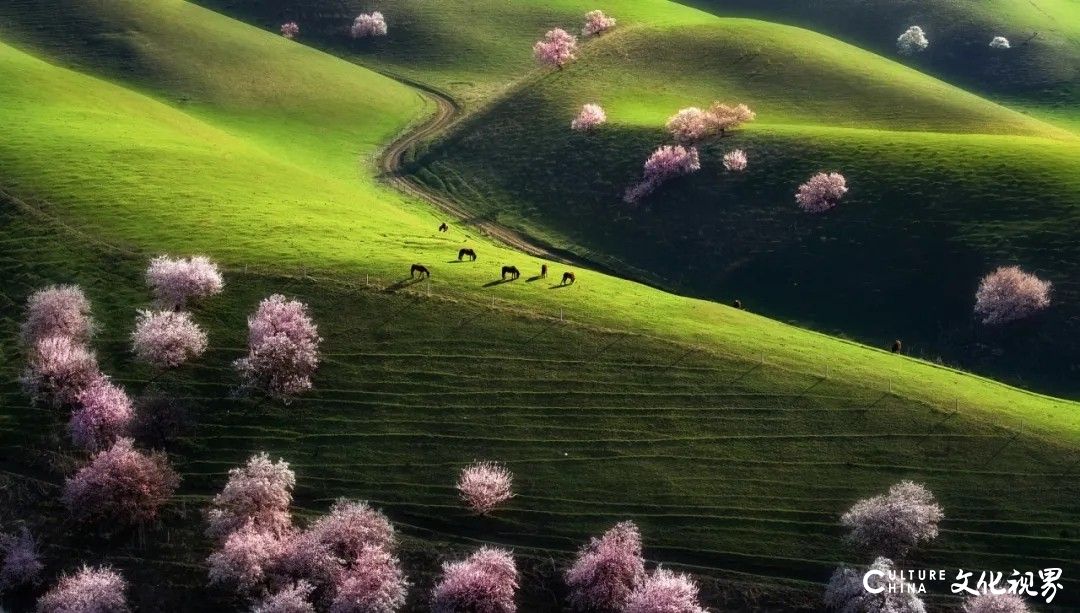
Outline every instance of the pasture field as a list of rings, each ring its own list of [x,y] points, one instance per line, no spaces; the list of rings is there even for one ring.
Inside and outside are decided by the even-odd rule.
[[[207,541],[200,513],[232,468],[258,449],[288,460],[297,473],[296,509],[301,518],[321,513],[339,496],[370,500],[388,514],[403,535],[403,563],[412,583],[409,611],[421,611],[440,561],[484,542],[512,546],[524,569],[521,611],[557,611],[564,597],[560,572],[586,538],[625,518],[640,523],[649,560],[696,573],[713,608],[818,609],[822,585],[839,562],[859,562],[842,540],[837,517],[853,503],[905,478],[924,482],[947,511],[941,536],[912,559],[925,567],[1006,569],[1066,568],[1060,610],[1080,606],[1076,562],[1080,529],[1080,414],[1077,404],[768,319],[770,297],[739,291],[754,313],[577,267],[576,285],[533,278],[543,260],[510,250],[452,218],[446,235],[435,229],[446,217],[428,204],[395,191],[373,170],[382,148],[435,111],[433,98],[385,75],[180,0],[15,1],[0,6],[0,435],[0,528],[22,519],[42,536],[49,578],[84,563],[114,563],[132,581],[131,602],[142,611],[241,608],[226,592],[205,589]],[[649,105],[629,92],[638,74],[611,71],[611,129],[597,135],[604,149],[575,204],[550,159],[584,154],[564,133],[534,151],[533,175],[486,176],[470,137],[525,113],[564,125],[578,100],[567,94],[650,31],[686,48],[715,41],[717,32],[751,32],[767,49],[813,41],[821,51],[806,58],[807,88],[831,72],[838,86],[869,92],[858,106],[838,98],[813,110],[784,99],[781,76],[762,79],[761,122],[728,140],[772,152],[739,181],[713,177],[757,198],[780,198],[782,179],[804,174],[811,156],[878,157],[880,167],[844,203],[862,217],[807,228],[779,208],[760,241],[827,267],[845,250],[863,281],[881,264],[865,246],[888,237],[895,222],[869,192],[924,163],[967,165],[954,189],[1002,191],[977,182],[1026,160],[1038,171],[1016,181],[1016,192],[1041,194],[1039,214],[994,214],[953,226],[954,211],[930,196],[915,203],[941,222],[900,242],[892,253],[912,253],[913,266],[933,267],[933,249],[954,248],[974,276],[993,240],[1025,256],[1037,250],[1018,240],[1022,223],[1047,252],[1047,271],[1074,261],[1066,226],[1079,188],[1064,169],[1077,155],[1076,139],[1062,130],[807,31],[729,19],[657,0],[612,3],[632,27],[583,50],[581,62],[557,74],[532,73],[514,89],[506,81],[522,73],[521,41],[592,6],[566,0],[499,12],[486,0],[463,14],[407,0],[383,11],[402,22],[402,36],[347,50],[313,26],[312,42],[354,61],[449,90],[470,114],[445,141],[420,150],[410,172],[462,203],[612,266],[630,264],[658,286],[678,286],[657,262],[632,260],[618,241],[596,241],[615,226],[597,223],[598,197],[626,178],[659,135],[654,125],[681,94]],[[92,343],[104,369],[134,395],[165,394],[183,408],[183,436],[166,447],[184,482],[159,524],[130,532],[102,533],[71,524],[58,500],[59,487],[83,457],[68,443],[61,415],[30,404],[17,381],[26,352],[17,342],[22,305],[33,290],[49,283],[79,283],[88,292],[100,327]],[[194,311],[210,335],[211,351],[193,365],[160,377],[132,360],[128,337],[136,310],[149,304],[142,273],[149,257],[205,252],[223,265],[227,290]],[[263,297],[277,291],[307,302],[325,340],[314,392],[286,406],[237,397],[232,361],[244,354],[246,317]],[[515,472],[517,496],[490,519],[467,513],[452,486],[458,469],[477,458],[503,461]],[[294,3],[208,3],[275,28]],[[658,193],[683,209],[711,189],[704,173]],[[487,153],[521,161],[510,145],[535,147],[536,126],[520,125]],[[539,196],[562,199],[543,227],[526,214]],[[714,88],[687,75],[675,90],[706,104]],[[618,219],[658,259],[675,251]],[[434,270],[428,282],[403,279],[413,261]],[[1040,320],[1015,351],[1048,341]],[[915,328],[877,326],[875,346]],[[496,273],[506,263],[523,269],[520,281],[501,283]],[[803,300],[809,313],[824,300],[776,291],[779,300]],[[3,602],[18,611],[29,606],[31,594],[17,593]],[[455,261],[462,245],[479,251],[475,264]],[[856,58],[842,70],[826,70],[831,55]],[[475,39],[447,33],[472,19]],[[738,75],[719,73],[715,85],[736,87]],[[877,278],[883,295],[906,280]],[[483,36],[479,26],[505,28],[506,38]],[[946,296],[947,309],[960,308],[960,293]],[[942,189],[928,173],[919,189]],[[454,45],[485,59],[468,63]],[[666,241],[697,244],[672,230]],[[311,3],[313,21],[330,9]],[[649,15],[656,31],[632,23]],[[591,224],[597,236],[570,233]],[[663,76],[639,84],[659,90]],[[660,55],[651,70],[677,60]],[[886,102],[903,95],[902,113]],[[549,261],[555,278],[568,266]],[[660,205],[633,214],[661,215]]]

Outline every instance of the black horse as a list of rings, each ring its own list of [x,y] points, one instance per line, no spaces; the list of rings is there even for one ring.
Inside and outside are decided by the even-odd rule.
[[[520,271],[514,266],[503,266],[502,268],[501,275],[503,280],[506,280],[507,276],[509,275],[512,281],[520,277]]]
[[[569,271],[563,273],[561,284],[564,285],[568,284],[572,284],[576,282],[576,277],[574,273]]]
[[[737,309],[742,309],[743,307],[741,300],[737,299],[733,301],[732,306]]]
[[[430,271],[424,266],[420,264],[413,264],[410,271],[410,278],[416,277],[415,275],[419,274],[421,278],[426,277],[430,277]]]
[[[458,256],[458,260],[461,261],[465,257],[469,257],[471,261],[475,261],[478,258],[473,248],[463,248],[459,250]]]
[[[449,228],[448,229],[448,225],[444,222],[438,227],[439,232],[447,232]]]
[[[541,268],[541,272],[540,274],[541,278],[545,278],[547,277],[548,269],[548,265],[546,264],[542,264]]]
[[[897,338],[892,345],[892,353],[896,353],[898,354],[902,352],[902,341]]]

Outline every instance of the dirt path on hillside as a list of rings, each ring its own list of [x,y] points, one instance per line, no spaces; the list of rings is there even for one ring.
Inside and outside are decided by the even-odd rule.
[[[539,243],[528,237],[496,222],[477,218],[465,208],[441,194],[431,190],[402,171],[404,154],[414,145],[425,140],[430,140],[453,124],[461,115],[461,106],[447,95],[423,84],[391,74],[385,75],[418,90],[421,94],[436,103],[437,111],[434,116],[395,139],[382,153],[378,161],[378,166],[383,179],[401,191],[428,202],[463,223],[473,226],[482,234],[492,238],[512,248],[533,256],[570,265],[586,265],[583,260],[569,252]]]

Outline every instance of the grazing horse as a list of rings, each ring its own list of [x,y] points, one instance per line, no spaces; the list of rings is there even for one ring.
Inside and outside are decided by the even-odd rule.
[[[477,256],[473,248],[463,248],[459,250],[458,257],[459,261],[463,260],[463,258],[467,256],[473,261],[477,260]]]
[[[901,353],[902,349],[902,341],[898,339],[893,342],[891,349],[892,353],[897,353],[897,354]]]
[[[542,279],[547,277],[548,269],[548,265],[546,264],[542,264],[540,275]]]
[[[413,278],[418,272],[421,278],[425,277],[430,277],[430,271],[424,266],[420,264],[413,264],[410,271],[410,278]]]
[[[572,284],[576,282],[576,277],[574,273],[569,271],[563,273],[561,284],[564,285],[568,284]]]
[[[448,225],[444,222],[438,227],[439,232],[447,232],[449,228],[448,229]]]
[[[743,306],[741,300],[737,299],[733,301],[732,306],[737,309],[742,309]]]
[[[512,281],[516,279],[520,276],[519,270],[514,266],[503,266],[502,268],[501,275],[503,280],[506,280],[507,276],[509,275]]]

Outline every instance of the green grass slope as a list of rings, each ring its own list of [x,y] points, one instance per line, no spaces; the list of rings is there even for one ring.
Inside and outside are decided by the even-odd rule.
[[[545,558],[570,552],[590,534],[623,517],[638,519],[649,535],[649,556],[739,583],[816,592],[836,562],[853,558],[837,539],[836,513],[902,477],[924,480],[940,494],[953,522],[924,558],[932,563],[1034,568],[1071,560],[1075,548],[1077,479],[1071,463],[1080,439],[1077,405],[798,329],[754,315],[583,270],[573,287],[559,289],[549,281],[492,283],[500,263],[517,263],[527,274],[540,263],[457,229],[438,235],[438,215],[379,186],[366,162],[379,140],[406,126],[425,110],[423,99],[382,77],[184,3],[159,0],[85,7],[72,32],[56,32],[33,21],[5,20],[5,34],[21,48],[0,44],[0,186],[7,193],[0,217],[3,393],[0,434],[6,517],[24,517],[45,535],[51,571],[107,559],[132,576],[136,602],[145,610],[205,610],[230,604],[223,594],[198,591],[205,577],[198,511],[223,481],[225,470],[259,448],[293,461],[299,473],[298,507],[320,513],[338,494],[371,499],[386,509],[407,537],[406,564],[421,599],[444,546],[496,542],[515,546],[530,570],[522,610],[552,610],[547,588],[559,583]],[[213,353],[182,373],[152,383],[179,397],[192,414],[194,429],[171,450],[185,482],[161,527],[106,539],[62,522],[56,488],[77,459],[64,443],[58,416],[30,408],[14,382],[23,356],[15,341],[19,309],[29,291],[50,281],[85,284],[103,325],[95,344],[106,370],[137,394],[151,384],[151,374],[130,363],[126,337],[135,309],[147,304],[140,273],[147,258],[159,252],[207,252],[227,266],[229,291],[196,314],[211,333]],[[230,361],[242,353],[244,318],[263,295],[280,290],[310,302],[327,345],[314,395],[285,409],[235,399]],[[507,460],[519,475],[519,496],[505,513],[486,521],[460,511],[449,485],[458,466],[479,457]],[[430,264],[435,279],[407,290],[401,278],[414,260]],[[481,252],[476,264],[448,263],[463,243]],[[238,58],[259,58],[259,71],[247,73]],[[169,49],[168,61],[151,62],[153,49]],[[101,47],[121,38],[125,53]],[[212,51],[193,44],[203,32]],[[106,80],[58,65],[71,63]],[[39,16],[27,2],[21,18]],[[21,50],[33,47],[52,64]]]
[[[426,153],[412,170],[422,181],[455,197],[481,217],[493,218],[610,266],[679,290],[726,301],[738,297],[760,312],[882,346],[903,337],[915,353],[1047,390],[1076,395],[1080,351],[1075,270],[1080,258],[1074,231],[1080,214],[1080,141],[1063,132],[889,61],[806,31],[739,19],[717,20],[714,25],[689,28],[629,27],[588,45],[575,65],[530,81],[469,119]],[[682,106],[706,104],[713,99],[747,102],[758,111],[758,121],[736,135],[705,145],[702,172],[664,187],[641,207],[622,204],[621,191],[640,177],[640,165],[653,148],[670,140],[662,129],[665,119]],[[977,325],[970,312],[977,279],[1002,264],[1019,264],[1051,279],[1056,284],[1056,307],[1035,321],[997,331]],[[843,171],[852,190],[839,210],[816,218],[798,212],[791,194],[807,176],[822,170]],[[608,111],[608,124],[591,136],[572,133],[568,124],[584,102],[598,102]],[[738,146],[750,152],[750,171],[741,175],[725,174],[719,158]]]
[[[696,6],[723,16],[746,16],[807,27],[851,42],[886,56],[896,56],[895,38],[912,24],[923,27],[932,43],[926,52],[903,61],[940,77],[1032,110],[1076,128],[1080,116],[1080,6],[1069,0],[989,0],[977,2],[942,0],[914,3],[903,0],[837,0],[825,3],[808,0],[685,0],[685,4]],[[989,49],[991,37],[1006,36],[1013,46],[1009,51]]]

